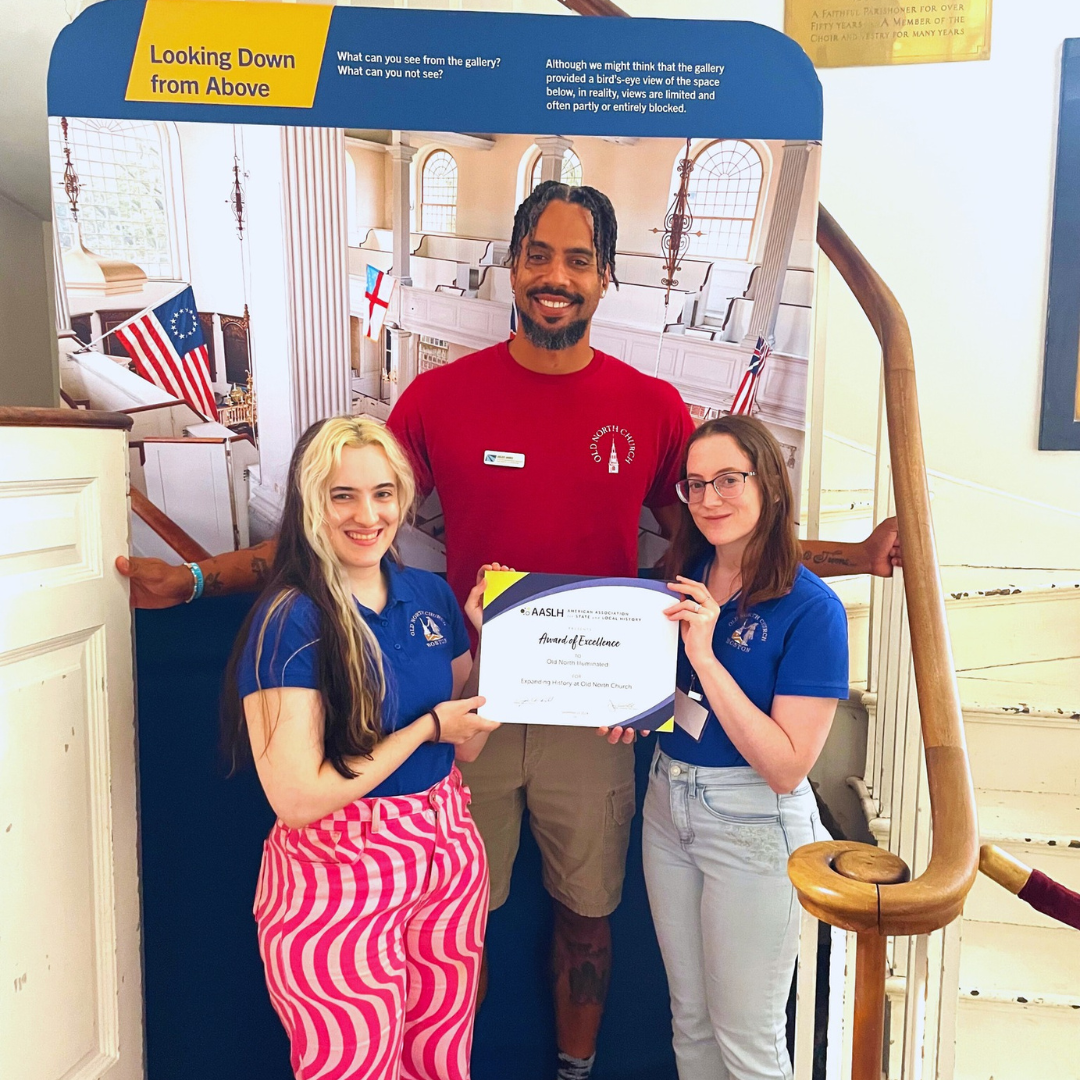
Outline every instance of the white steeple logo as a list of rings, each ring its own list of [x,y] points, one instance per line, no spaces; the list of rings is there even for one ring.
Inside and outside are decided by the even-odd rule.
[[[619,464],[615,446],[615,440],[613,437],[608,466],[609,474],[617,474],[619,471]]]

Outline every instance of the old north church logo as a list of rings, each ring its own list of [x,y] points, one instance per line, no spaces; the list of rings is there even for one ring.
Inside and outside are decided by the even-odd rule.
[[[749,652],[754,641],[766,641],[768,632],[767,623],[758,615],[752,613],[743,620],[732,620],[732,625],[738,623],[727,640],[727,644],[744,652]]]
[[[416,637],[419,629],[428,646],[433,646],[445,644],[447,640],[442,628],[446,625],[444,617],[429,611],[418,611],[412,616],[409,626],[410,636]]]
[[[620,463],[629,464],[633,461],[636,451],[636,444],[634,438],[626,428],[615,425],[605,425],[598,429],[592,437],[589,449],[594,462],[607,465],[608,473],[619,473]]]

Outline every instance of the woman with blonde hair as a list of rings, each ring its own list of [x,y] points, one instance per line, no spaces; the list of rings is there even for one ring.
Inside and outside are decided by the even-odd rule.
[[[468,1080],[475,997],[487,911],[488,876],[483,847],[467,808],[469,797],[453,761],[474,759],[495,724],[476,715],[484,698],[463,695],[473,667],[463,618],[448,585],[434,574],[401,566],[393,541],[411,511],[416,486],[405,454],[387,429],[368,419],[337,417],[315,424],[301,437],[292,459],[276,555],[267,586],[241,631],[227,676],[224,730],[235,762],[251,757],[277,819],[265,846],[254,909],[270,997],[290,1037],[292,1069],[299,1080]],[[482,581],[469,597],[466,612],[479,623]]]

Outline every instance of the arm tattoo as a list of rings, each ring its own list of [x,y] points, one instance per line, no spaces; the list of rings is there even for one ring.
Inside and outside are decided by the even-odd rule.
[[[258,556],[252,556],[251,569],[257,583],[261,585],[265,582],[270,570],[270,565],[267,559]]]
[[[853,561],[843,555],[840,550],[814,552],[809,550],[802,550],[802,561],[807,564],[852,567],[856,565]]]
[[[222,588],[220,578],[220,573],[213,572],[208,574],[204,575],[204,594],[209,596],[218,595],[222,592]]]

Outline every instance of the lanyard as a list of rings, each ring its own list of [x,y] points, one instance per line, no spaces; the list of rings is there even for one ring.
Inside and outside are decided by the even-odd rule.
[[[696,702],[701,702],[704,696],[701,690],[695,689],[697,682],[697,674],[691,667],[691,676],[690,685],[687,693],[687,697]]]

